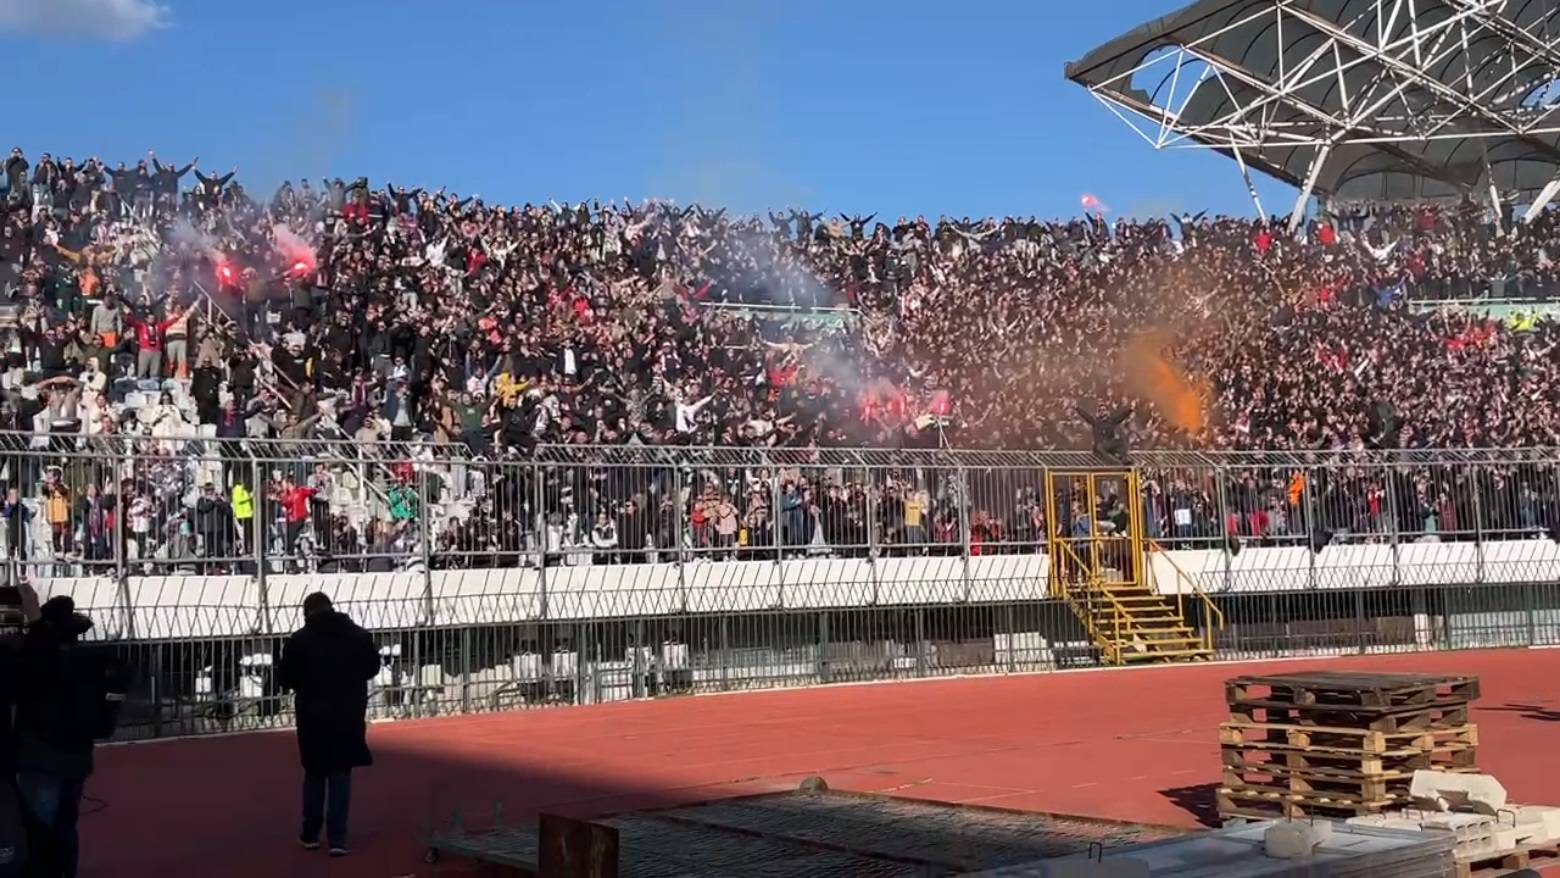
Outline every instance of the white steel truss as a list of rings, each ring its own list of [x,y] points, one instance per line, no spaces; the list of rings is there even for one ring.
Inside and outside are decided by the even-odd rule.
[[[1069,67],[1066,72],[1156,149],[1211,148],[1235,157],[1244,174],[1247,164],[1302,188],[1301,205],[1313,189],[1334,194],[1353,181],[1386,174],[1439,182],[1442,194],[1477,192],[1501,180],[1501,188],[1537,192],[1560,173],[1560,0],[1203,0],[1160,21],[1110,42]]]

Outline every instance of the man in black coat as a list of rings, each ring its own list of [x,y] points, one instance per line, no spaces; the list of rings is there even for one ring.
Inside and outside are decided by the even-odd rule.
[[[85,783],[93,770],[94,740],[110,736],[117,711],[104,711],[108,701],[121,700],[124,688],[116,685],[117,698],[103,685],[107,680],[103,656],[78,644],[80,636],[92,628],[91,620],[77,613],[69,596],[54,596],[40,608],[39,618],[28,626],[16,663],[14,734],[17,791],[32,821],[29,844],[28,875],[75,878],[78,858],[77,820]]]
[[[366,740],[367,683],[380,671],[379,654],[369,633],[335,610],[326,594],[315,592],[303,601],[305,624],[285,644],[280,664],[280,685],[294,691],[298,745],[304,773],[301,845],[310,850],[319,848],[319,835],[323,823],[331,856],[345,856],[351,769],[373,764]]]

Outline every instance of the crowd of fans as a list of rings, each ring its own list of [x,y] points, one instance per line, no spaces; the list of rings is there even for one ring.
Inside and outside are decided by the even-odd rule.
[[[1319,216],[1294,237],[1262,221],[1200,215],[1160,219],[896,218],[787,210],[753,218],[669,202],[497,205],[443,191],[338,179],[284,184],[268,198],[245,192],[234,176],[149,155],[133,167],[16,151],[3,164],[0,233],[0,429],[31,435],[5,469],[10,494],[1,510],[8,552],[88,562],[130,558],[227,569],[268,550],[312,567],[388,565],[433,546],[452,564],[516,563],[530,554],[638,560],[677,545],[713,557],[860,546],[1034,545],[1046,531],[1039,477],[981,489],[908,471],[868,474],[733,471],[624,478],[585,467],[548,469],[540,484],[522,467],[539,444],[1070,448],[1090,442],[1078,412],[1119,412],[1126,447],[1278,450],[1560,445],[1560,368],[1555,323],[1535,316],[1493,321],[1472,310],[1413,308],[1411,299],[1542,298],[1560,276],[1556,213],[1514,226],[1473,205],[1382,206]],[[1267,469],[1219,486],[1166,473],[1149,483],[1144,528],[1159,538],[1211,538],[1227,527],[1252,537],[1401,528],[1456,533],[1480,491],[1522,526],[1549,527],[1555,489],[1527,470],[1504,473],[1497,489],[1421,472],[1388,479],[1348,473],[1295,491],[1294,474]],[[81,437],[148,436],[129,471],[71,454]],[[270,440],[342,440],[329,455],[260,452]],[[471,462],[434,469],[388,462],[416,456],[407,441]],[[1058,515],[1121,517],[1124,500]]]

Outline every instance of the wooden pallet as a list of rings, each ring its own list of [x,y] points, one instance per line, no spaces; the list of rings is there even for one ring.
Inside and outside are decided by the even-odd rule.
[[[1451,771],[1476,771],[1477,746],[1454,743],[1428,749],[1407,748],[1377,752],[1354,748],[1311,746],[1293,746],[1286,744],[1245,742],[1221,745],[1221,761],[1228,768],[1242,768],[1275,765],[1298,769],[1349,769],[1365,774],[1376,774],[1391,771],[1436,770]]]
[[[1234,722],[1356,727],[1390,732],[1434,729],[1466,725],[1471,717],[1468,702],[1406,706],[1387,709],[1359,709],[1321,708],[1258,700],[1247,700],[1230,703],[1230,720]]]
[[[1511,871],[1529,868],[1539,870],[1560,864],[1560,843],[1549,841],[1539,844],[1521,846],[1514,850],[1459,860],[1457,866],[1457,878],[1492,878],[1506,875]]]
[[[1232,704],[1244,701],[1269,701],[1322,710],[1385,711],[1408,707],[1418,707],[1469,702],[1478,698],[1480,691],[1478,677],[1329,671],[1310,671],[1275,675],[1251,675],[1232,678],[1226,681],[1227,701]]]
[[[1381,801],[1368,801],[1341,795],[1302,794],[1284,790],[1262,790],[1222,787],[1216,791],[1216,806],[1220,817],[1226,820],[1239,819],[1305,819],[1321,817],[1339,819],[1378,813],[1403,805],[1404,801],[1392,799]]]
[[[1309,775],[1266,774],[1259,772],[1225,772],[1223,776],[1224,788],[1246,793],[1289,794],[1310,798],[1325,798],[1365,804],[1379,803],[1405,806],[1411,802],[1408,779],[1388,781],[1384,779],[1324,777]]]
[[[1281,744],[1296,748],[1313,747],[1356,749],[1378,754],[1405,749],[1432,750],[1454,744],[1472,747],[1478,744],[1477,724],[1439,729],[1389,731],[1343,727],[1282,723],[1258,723],[1228,722],[1220,725],[1220,744]]]
[[[1239,768],[1225,768],[1222,782],[1227,789],[1260,792],[1288,792],[1308,796],[1340,796],[1369,802],[1382,801],[1405,803],[1411,800],[1409,793],[1414,772],[1384,772],[1372,774],[1345,770],[1292,769],[1280,764]]]

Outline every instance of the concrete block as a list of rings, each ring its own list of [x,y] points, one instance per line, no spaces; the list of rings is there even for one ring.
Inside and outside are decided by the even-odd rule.
[[[1516,813],[1516,822],[1520,838],[1529,842],[1542,842],[1560,839],[1560,808],[1541,805],[1508,805],[1508,808]]]
[[[1436,771],[1416,770],[1411,781],[1410,794],[1421,807],[1436,811],[1471,811],[1492,815],[1506,806],[1507,797],[1506,790],[1493,776],[1484,774],[1455,774]]]
[[[1443,833],[1453,836],[1458,856],[1465,858],[1484,856],[1499,850],[1496,841],[1496,818],[1486,815],[1471,813],[1409,811],[1350,817],[1346,822],[1354,825],[1409,832]]]
[[[1494,817],[1482,814],[1461,812],[1441,812],[1416,815],[1410,812],[1403,816],[1410,822],[1417,822],[1421,828],[1449,831],[1472,837],[1481,834],[1489,834],[1493,832],[1497,822]]]
[[[1316,847],[1326,842],[1332,835],[1332,825],[1325,822],[1316,824],[1295,822],[1282,822],[1269,827],[1263,834],[1264,848],[1267,856],[1279,859],[1303,859],[1311,857]]]

